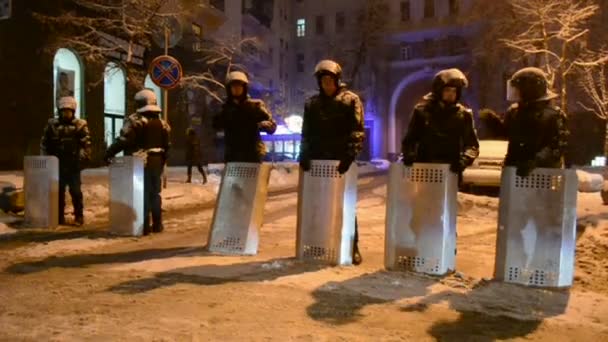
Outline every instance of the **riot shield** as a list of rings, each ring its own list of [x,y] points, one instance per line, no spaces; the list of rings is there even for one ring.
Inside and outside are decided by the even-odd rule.
[[[110,232],[118,235],[133,236],[140,236],[143,234],[144,212],[144,163],[142,159],[134,156],[116,157],[110,166]]]
[[[385,244],[385,268],[392,270],[404,270],[437,275],[443,275],[455,269],[456,240],[456,229],[458,178],[456,174],[450,171],[448,165],[440,164],[415,164],[411,167],[406,167],[400,163],[393,163],[389,170],[389,183],[388,181]]]
[[[357,195],[357,166],[354,162],[345,174],[341,175],[337,172],[338,161],[326,160],[313,160],[311,164],[311,169],[307,172],[300,172],[298,202],[298,217],[296,247],[296,255],[301,260],[336,265],[352,265],[352,258],[354,238]]]
[[[530,176],[523,178],[516,176],[516,168],[508,167],[503,170],[502,177],[495,266],[495,278],[502,281],[537,287],[567,287],[572,285],[574,268],[574,259],[576,240],[576,222],[577,178],[575,170],[547,169],[536,169]]]
[[[59,215],[59,160],[53,156],[26,156],[24,159],[24,181],[25,203],[25,222],[27,226],[41,228],[53,228],[58,225]]]
[[[259,237],[259,231],[263,222],[264,207],[267,197],[268,184],[272,165],[263,163],[227,163],[224,170],[208,240],[208,247],[209,251],[222,254],[239,255],[254,255],[258,253]]]

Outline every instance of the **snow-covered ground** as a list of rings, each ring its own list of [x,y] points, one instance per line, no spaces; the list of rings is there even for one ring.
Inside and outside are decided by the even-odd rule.
[[[546,291],[492,282],[498,199],[459,193],[457,274],[439,278],[383,270],[384,227],[386,207],[386,180],[384,175],[359,179],[358,213],[363,264],[358,267],[324,268],[300,263],[294,259],[297,196],[294,192],[280,191],[295,186],[298,173],[286,169],[273,171],[258,255],[249,257],[211,255],[203,251],[219,179],[213,175],[209,184],[184,184],[184,169],[171,169],[168,189],[164,193],[166,213],[166,232],[146,238],[116,238],[103,233],[108,215],[101,213],[107,200],[106,176],[101,169],[85,176],[85,188],[90,224],[78,230],[63,227],[49,234],[25,235],[22,243],[0,240],[0,296],[0,340],[250,341],[406,341],[485,341],[519,339],[546,341],[608,341],[608,207],[603,206],[598,193],[580,193],[578,199],[579,233],[574,287],[569,291]]]
[[[202,184],[202,178],[197,171],[193,169],[193,184],[185,183],[186,171],[185,167],[170,167],[168,174],[168,187],[162,191],[163,207],[164,212],[182,211],[213,206],[219,189],[223,164],[213,164],[209,166],[208,184]],[[82,175],[82,188],[85,206],[85,219],[89,224],[101,225],[107,222],[109,215],[109,180],[107,168],[85,169]],[[276,163],[273,168],[269,182],[269,192],[284,191],[296,188],[298,181],[298,163]],[[372,163],[361,164],[359,168],[360,176],[385,171],[389,163],[385,161],[376,161]],[[11,172],[0,172],[0,182],[8,182],[14,184],[18,189],[23,187],[23,173],[18,171]],[[0,236],[14,233],[18,231],[6,225],[20,220],[13,215],[4,214],[0,211]],[[44,255],[51,255],[56,250],[46,245],[42,247],[28,248],[27,254],[40,256]],[[92,247],[104,245],[111,242],[98,239],[93,243],[82,241],[83,245]],[[72,213],[71,200],[70,196],[66,192],[66,213],[68,217]],[[70,249],[82,249],[76,244],[70,244]],[[65,244],[57,243],[57,248],[69,248]]]

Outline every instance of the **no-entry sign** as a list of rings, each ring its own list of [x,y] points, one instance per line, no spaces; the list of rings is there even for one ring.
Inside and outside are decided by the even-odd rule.
[[[149,70],[149,74],[153,82],[158,86],[164,89],[171,89],[176,87],[180,82],[182,75],[182,68],[180,63],[174,58],[170,56],[164,55],[156,58],[152,61]]]

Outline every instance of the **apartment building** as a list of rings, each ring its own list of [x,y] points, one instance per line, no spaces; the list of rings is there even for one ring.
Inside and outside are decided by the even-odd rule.
[[[336,0],[326,1],[304,0],[291,0],[293,14],[292,25],[293,54],[290,82],[291,112],[302,113],[304,99],[317,91],[316,82],[312,76],[315,64],[321,59],[332,58],[343,64],[345,72],[344,81],[348,83],[354,81],[353,70],[357,66],[358,73],[354,88],[365,100],[367,143],[364,158],[378,158],[393,157],[399,153],[401,139],[405,131],[413,105],[429,90],[431,79],[438,70],[451,67],[461,68],[473,81],[475,76],[471,69],[472,58],[469,43],[476,33],[475,26],[466,24],[465,17],[472,5],[472,0],[429,0],[385,1],[386,8],[370,7],[370,2],[362,0]],[[356,56],[369,25],[369,11],[381,11],[380,16],[383,27],[375,32],[371,48],[364,52],[360,58],[353,58],[352,50]],[[475,81],[472,89],[465,94],[465,101],[473,107],[477,106]]]

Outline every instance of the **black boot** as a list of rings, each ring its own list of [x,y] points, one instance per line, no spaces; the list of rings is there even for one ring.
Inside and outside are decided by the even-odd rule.
[[[353,252],[353,257],[352,259],[353,265],[360,265],[362,262],[362,257],[359,251],[358,245],[354,245]]]
[[[161,224],[153,224],[152,229],[153,233],[160,233],[164,230],[164,226]]]
[[[353,245],[353,252],[352,259],[353,265],[360,265],[362,262],[362,258],[359,249],[358,244],[359,240],[358,227],[358,221],[356,217],[355,220],[355,231]]]
[[[147,236],[151,234],[152,233],[152,229],[148,226],[144,226],[143,235],[143,236]]]
[[[75,226],[80,227],[84,225],[84,217],[82,216],[76,216],[74,222]]]
[[[198,168],[198,170],[201,175],[203,179],[203,184],[207,184],[207,182],[208,182],[206,173],[202,165],[199,165]]]
[[[144,220],[143,229],[143,235],[146,236],[150,235],[152,232],[151,226],[150,225],[150,221],[147,214]]]

